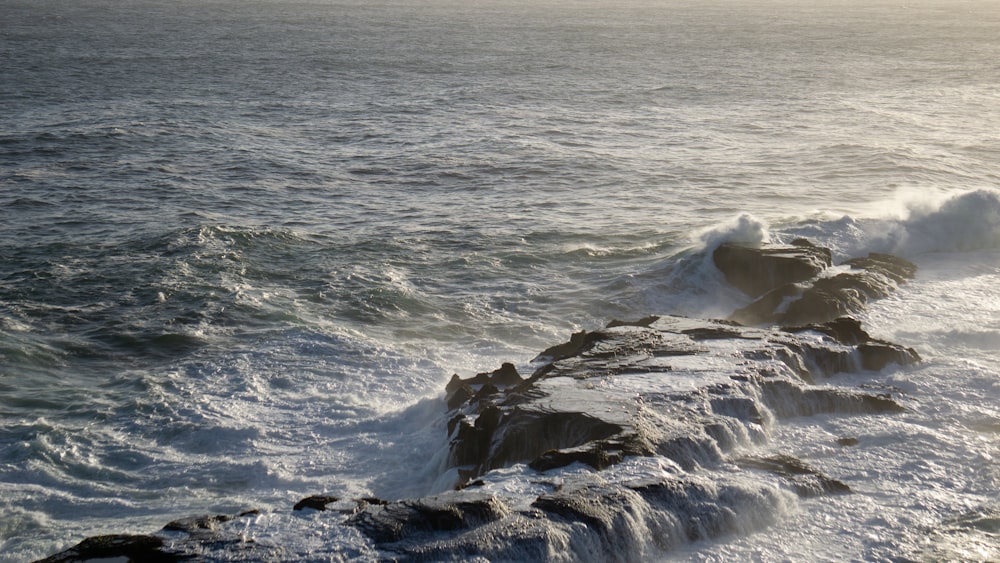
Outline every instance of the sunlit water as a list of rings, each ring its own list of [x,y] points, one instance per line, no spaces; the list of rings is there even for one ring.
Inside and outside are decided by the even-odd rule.
[[[688,546],[667,556],[700,560],[767,559],[997,558],[1000,435],[1000,249],[1000,6],[991,1],[843,2],[475,2],[76,2],[7,0],[0,23],[0,559],[30,561],[102,532],[152,532],[174,517],[257,508],[281,511],[305,495],[322,492],[402,498],[432,491],[438,473],[431,455],[445,445],[443,385],[455,371],[465,376],[511,361],[520,366],[573,331],[651,313],[723,316],[746,300],[690,254],[723,237],[783,241],[805,235],[845,258],[872,250],[901,253],[922,267],[917,279],[863,315],[871,333],[916,348],[926,360],[918,367],[849,377],[841,385],[889,382],[907,395],[909,411],[899,416],[795,419],[777,427],[767,447],[797,455],[853,488],[857,494],[802,501],[765,531]],[[854,449],[832,449],[830,436],[858,436]]]

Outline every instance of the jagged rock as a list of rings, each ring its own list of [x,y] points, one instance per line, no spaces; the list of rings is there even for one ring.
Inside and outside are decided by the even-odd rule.
[[[795,457],[784,455],[758,456],[747,456],[735,459],[735,463],[740,467],[763,470],[779,476],[790,482],[798,495],[804,497],[813,497],[828,494],[846,493],[851,492],[849,487],[842,482],[824,475]]]
[[[468,385],[463,383],[449,392],[446,397],[446,402],[450,411],[467,402],[475,396],[475,391]]]
[[[64,551],[41,560],[35,563],[65,563],[104,560],[124,559],[124,561],[138,561],[154,563],[172,563],[190,559],[180,555],[163,552],[164,540],[159,537],[147,535],[102,535],[88,538],[76,545]]]
[[[231,515],[204,515],[174,520],[163,527],[163,531],[175,531],[184,532],[189,534],[200,533],[217,529],[219,524],[232,520],[235,517]],[[251,511],[240,515],[241,516],[253,513]]]
[[[900,284],[913,277],[917,267],[906,260],[889,255],[873,253],[866,257],[848,260],[840,266],[848,270],[824,272],[822,268],[809,277],[798,277],[772,287],[758,297],[755,301],[733,313],[729,319],[745,325],[773,324],[796,325],[823,323],[861,311],[870,300],[886,297]],[[752,272],[773,268],[761,249],[747,249],[742,253],[734,247],[728,247],[726,252],[740,255],[740,267]],[[737,286],[738,277],[730,271],[726,276],[730,283]],[[792,249],[766,249],[775,252],[819,247],[796,247]],[[808,267],[800,265],[800,273],[804,276]],[[817,263],[802,259],[813,267]],[[733,268],[732,260],[728,259],[728,267]]]
[[[832,256],[828,249],[818,247],[800,238],[789,247],[771,247],[761,248],[749,247],[733,244],[721,244],[713,253],[713,262],[724,275],[727,282],[752,297],[758,297],[779,287],[812,279],[824,270],[832,265]]]
[[[451,532],[472,528],[500,519],[509,514],[509,510],[496,496],[467,492],[452,491],[441,495],[370,506],[349,519],[348,524],[357,528],[378,543],[390,543],[434,532],[446,531]]]
[[[634,455],[661,455],[688,469],[717,465],[726,451],[752,443],[773,416],[798,416],[822,413],[886,413],[904,410],[893,398],[852,390],[809,385],[815,378],[832,376],[836,373],[884,367],[885,362],[911,363],[919,359],[911,350],[879,341],[856,342],[868,335],[850,318],[788,330],[741,327],[728,322],[662,317],[645,327],[626,325],[586,334],[589,345],[581,347],[579,335],[558,355],[575,352],[542,368],[520,385],[493,394],[486,410],[474,398],[458,409],[463,418],[453,418],[450,462],[470,480],[497,468],[524,462],[541,471],[578,462],[601,469]],[[809,330],[835,336],[824,339],[798,335]]]
[[[661,317],[654,315],[650,315],[634,321],[623,321],[615,319],[608,323],[605,328],[613,328],[623,326],[648,327]]]
[[[302,499],[293,506],[293,511],[298,511],[306,509],[310,509],[320,511],[325,511],[327,506],[332,503],[338,502],[340,499],[334,496],[320,495],[314,495]]]
[[[843,263],[857,269],[877,272],[892,279],[897,283],[904,283],[915,276],[917,269],[916,265],[902,258],[887,254],[879,253],[870,253],[869,256],[850,259]]]
[[[550,347],[538,355],[533,361],[539,361],[541,360],[556,361],[577,355],[595,345],[602,337],[602,333],[598,331],[591,332],[581,331],[571,335],[570,340],[565,343]]]
[[[810,330],[822,333],[832,338],[839,343],[847,345],[855,345],[871,341],[871,336],[861,327],[861,323],[855,319],[850,317],[841,317],[825,323],[815,323],[807,325],[795,327],[784,327],[783,330],[794,333]]]
[[[506,388],[516,386],[524,382],[514,365],[510,363],[504,363],[500,368],[489,373],[479,373],[468,379],[462,379],[455,373],[446,387],[446,400],[449,410],[454,409],[470,400],[475,402],[482,401]]]
[[[500,368],[491,373],[490,379],[490,383],[499,387],[507,387],[516,385],[521,383],[523,379],[518,372],[513,364],[509,363],[503,363]]]
[[[113,535],[90,537],[71,548],[43,560],[44,563],[63,563],[104,560],[115,561],[166,563],[188,561],[232,560],[237,561],[273,561],[282,560],[283,548],[279,546],[263,545],[245,537],[239,530],[227,528],[242,518],[259,514],[258,510],[250,510],[234,515],[206,515],[180,519],[170,522],[155,535]]]
[[[919,362],[920,358],[918,353],[913,348],[904,348],[884,341],[873,340],[859,344],[857,349],[861,359],[861,366],[867,370],[878,371],[891,364],[904,365]]]

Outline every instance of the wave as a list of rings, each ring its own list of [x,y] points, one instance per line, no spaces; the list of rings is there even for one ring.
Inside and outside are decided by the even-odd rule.
[[[831,220],[807,220],[783,230],[784,237],[805,237],[829,247],[842,257],[862,255],[868,252],[883,252],[908,257],[940,252],[965,252],[1000,248],[1000,191],[993,189],[979,189],[933,198],[905,196],[897,202],[884,202],[881,209],[896,209],[890,216],[872,217],[859,217],[845,216]]]
[[[932,199],[911,197],[880,204],[881,216],[843,216],[835,218],[824,217],[774,223],[747,213],[691,234],[688,247],[672,246],[668,255],[661,255],[637,273],[626,273],[605,287],[603,293],[615,296],[627,309],[642,314],[652,311],[693,316],[725,316],[746,304],[747,296],[732,287],[723,279],[712,260],[713,251],[724,242],[756,247],[770,243],[786,245],[801,237],[832,251],[835,263],[876,252],[911,258],[930,253],[950,253],[1000,249],[1000,190],[980,189]]]
[[[981,189],[953,196],[936,205],[915,204],[911,206],[909,217],[901,223],[902,232],[894,248],[904,254],[919,254],[929,252],[967,251],[1000,248],[1000,191]]]

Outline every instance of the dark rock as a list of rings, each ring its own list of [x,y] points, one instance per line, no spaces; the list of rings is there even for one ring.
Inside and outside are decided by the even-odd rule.
[[[453,374],[452,378],[449,381],[445,388],[446,393],[450,394],[456,391],[463,386],[466,385],[466,382],[462,380],[458,374]]]
[[[911,348],[904,348],[894,344],[874,340],[862,344],[857,347],[858,353],[860,355],[862,368],[866,370],[879,371],[891,364],[904,365],[920,362],[920,358],[917,352]]]
[[[483,401],[489,398],[490,396],[495,395],[500,392],[499,388],[491,383],[487,382],[481,386],[478,392],[473,396],[472,400],[479,402]]]
[[[499,387],[507,387],[514,386],[524,381],[513,364],[509,363],[503,363],[500,368],[491,373],[490,383]]]
[[[795,457],[784,455],[772,455],[760,457],[749,456],[735,459],[735,463],[741,467],[767,471],[783,478],[790,482],[798,495],[804,497],[813,497],[828,494],[846,493],[851,492],[849,487],[840,481],[824,475]]]
[[[469,401],[475,396],[475,393],[469,385],[462,383],[462,384],[449,393],[446,398],[446,402],[449,410],[452,410]]]
[[[905,283],[906,280],[913,279],[916,273],[917,269],[916,265],[902,258],[887,254],[877,253],[870,253],[867,257],[853,258],[843,263],[852,267],[858,269],[878,272],[892,279],[897,283]]]
[[[724,275],[728,283],[752,297],[758,297],[778,287],[812,279],[825,269],[832,265],[832,258],[829,249],[817,247],[801,239],[796,245],[789,247],[754,248],[732,244],[721,244],[713,253],[713,262]]]
[[[446,387],[446,401],[450,411],[465,403],[483,401],[500,392],[501,388],[510,388],[522,384],[524,380],[517,371],[514,365],[510,363],[504,363],[500,368],[488,373],[479,373],[468,379],[463,379],[454,374]]]
[[[644,327],[648,327],[661,317],[654,315],[650,315],[634,321],[621,321],[616,319],[609,322],[606,326],[606,328],[612,328],[624,326]]]
[[[792,327],[784,327],[783,330],[793,333],[803,332],[809,330],[815,331],[829,336],[839,343],[847,345],[858,345],[872,340],[869,334],[861,328],[861,323],[855,319],[850,317],[841,317],[834,320],[823,323],[816,323],[802,326]]]
[[[503,414],[501,410],[493,404],[488,404],[481,412],[475,422],[475,428],[490,435],[494,432],[499,425]]]
[[[860,441],[856,438],[850,437],[844,437],[836,440],[837,444],[842,447],[848,447],[857,445]]]
[[[795,284],[787,284],[770,291],[746,306],[735,311],[728,317],[731,320],[747,326],[763,324],[777,324],[782,320],[781,307],[794,299],[800,298],[804,290],[802,286]]]
[[[349,525],[356,527],[377,543],[390,543],[433,532],[465,530],[501,519],[511,512],[497,497],[468,491],[454,491],[441,495],[370,506],[349,519]]]
[[[41,560],[36,563],[62,563],[79,562],[102,559],[124,558],[128,561],[159,563],[169,563],[189,560],[189,557],[163,552],[164,540],[156,536],[144,535],[105,535],[87,538],[75,546],[64,551]]]
[[[488,414],[487,422],[481,425],[478,420],[472,431],[458,436],[451,444],[451,457],[454,465],[475,465],[470,478],[481,475],[487,471],[521,462],[530,462],[548,451],[575,447],[616,435],[622,431],[622,427],[591,415],[579,412],[554,412],[546,410],[515,408],[501,418],[499,409],[494,407]]]
[[[546,358],[550,361],[557,361],[578,355],[589,349],[597,342],[603,338],[603,333],[595,331],[595,332],[582,331],[572,334],[568,342],[551,347],[545,350],[536,357],[533,361],[539,361]]]
[[[204,515],[174,520],[163,527],[163,531],[178,531],[188,533],[197,533],[205,531],[212,531],[216,529],[220,523],[227,522],[235,517],[231,515]]]
[[[340,501],[338,497],[322,495],[314,495],[302,499],[293,506],[293,511],[298,511],[306,509],[311,509],[319,511],[325,511],[328,504]]]
[[[741,331],[723,326],[708,326],[706,327],[699,327],[682,330],[681,333],[687,335],[693,340],[725,339],[740,338],[745,337]],[[758,336],[751,336],[752,339]]]
[[[823,323],[861,311],[870,300],[886,297],[900,284],[913,277],[917,267],[906,260],[889,255],[873,253],[866,257],[848,260],[842,264],[850,269],[831,275],[822,275],[831,265],[829,250],[816,247],[806,242],[790,248],[748,248],[731,245],[720,246],[713,258],[730,283],[756,298],[754,302],[734,312],[729,319],[745,325],[771,324],[796,325]]]
[[[575,463],[582,463],[598,470],[604,469],[622,461],[626,456],[645,455],[651,455],[651,451],[645,448],[645,445],[628,439],[624,440],[607,439],[593,442],[581,447],[549,450],[543,453],[532,461],[528,466],[538,471],[545,471],[566,466]]]
[[[807,385],[815,378],[859,370],[864,356],[852,342],[867,336],[856,321],[845,319],[788,330],[764,330],[725,323],[663,316],[646,327],[624,325],[592,334],[590,345],[549,364],[515,387],[495,392],[486,407],[476,398],[457,408],[463,418],[454,417],[448,426],[452,440],[449,466],[461,468],[467,480],[497,468],[524,462],[541,471],[579,462],[601,470],[634,455],[662,455],[687,469],[720,464],[726,452],[753,442],[770,416],[805,416],[822,413],[871,413],[898,412],[904,409],[893,399],[850,390]],[[879,352],[875,356],[904,365],[918,360],[903,348],[870,340],[863,345]],[[616,394],[611,387],[593,385],[590,380],[623,381],[640,377],[649,390]],[[831,341],[797,337],[796,331],[817,330],[834,335]],[[675,392],[668,391],[676,379],[702,382],[694,391],[685,385]],[[712,367],[707,372],[698,356],[711,357]],[[775,360],[789,367],[785,373],[774,372]],[[732,364],[729,372],[720,362]]]

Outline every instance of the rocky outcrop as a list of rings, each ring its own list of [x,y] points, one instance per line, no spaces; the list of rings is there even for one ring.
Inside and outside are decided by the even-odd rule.
[[[827,249],[819,247],[804,239],[798,239],[787,247],[749,247],[730,243],[722,244],[713,251],[713,262],[724,275],[727,282],[752,297],[758,297],[776,288],[813,279],[832,265],[832,253]]]
[[[88,538],[71,548],[67,550],[39,561],[38,563],[73,563],[77,562],[119,558],[128,561],[148,561],[152,563],[172,563],[185,560],[183,556],[165,552],[161,549],[166,545],[164,539],[160,537],[151,535],[102,535]]]
[[[504,388],[492,386],[479,376],[451,388],[472,388],[456,406],[450,425],[451,465],[461,468],[462,483],[497,468],[524,462],[540,471],[579,462],[599,470],[634,455],[663,455],[687,469],[718,464],[736,446],[751,445],[774,415],[789,416],[827,412],[898,412],[902,407],[890,397],[832,387],[814,387],[814,380],[841,372],[878,369],[890,363],[909,364],[920,359],[913,350],[871,339],[851,318],[778,331],[741,327],[726,322],[664,317],[643,326],[619,326],[574,337],[577,354],[545,365],[522,383]],[[818,333],[822,338],[798,336]],[[448,402],[454,406],[454,391]]]
[[[165,563],[214,560],[264,561],[277,560],[284,552],[279,546],[267,545],[250,541],[232,529],[234,525],[245,524],[248,518],[260,513],[254,509],[235,515],[209,515],[186,518],[170,522],[157,533],[149,535],[107,535],[88,538],[69,549],[39,561],[38,563],[71,563],[91,561],[113,561]]]
[[[916,266],[901,258],[885,254],[872,253],[865,257],[850,259],[835,267],[830,260],[830,251],[801,240],[789,247],[757,248],[723,245],[713,252],[714,262],[730,283],[756,299],[750,304],[733,313],[729,318],[744,325],[821,323],[860,312],[870,300],[886,297],[898,286],[915,275]]]

